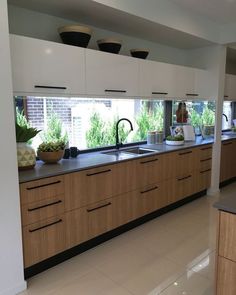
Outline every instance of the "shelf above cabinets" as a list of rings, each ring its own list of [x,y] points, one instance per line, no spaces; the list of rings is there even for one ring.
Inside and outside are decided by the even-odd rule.
[[[72,46],[15,35],[11,35],[10,39],[14,95],[26,95],[35,94],[39,95],[76,96],[123,97],[157,98],[165,99],[165,98],[194,99],[198,98],[205,99],[212,99],[210,78],[210,74],[206,71],[188,67],[140,59]]]

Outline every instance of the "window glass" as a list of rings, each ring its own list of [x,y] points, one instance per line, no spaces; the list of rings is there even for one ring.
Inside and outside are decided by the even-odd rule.
[[[108,99],[86,98],[61,98],[39,97],[15,97],[17,114],[24,114],[28,120],[31,126],[42,130],[33,141],[33,145],[35,148],[44,140],[50,140],[49,129],[54,129],[54,136],[61,130],[61,136],[68,136],[69,146],[76,146],[80,149],[96,148],[113,145],[115,144],[115,125],[119,118],[127,118],[133,123],[134,130],[130,132],[130,127],[128,122],[122,122],[119,126],[119,133],[120,137],[124,143],[129,143],[142,141],[146,141],[147,137],[147,131],[156,130],[163,130],[163,121],[164,113],[163,101],[157,100],[125,99]]]
[[[233,121],[232,114],[232,103],[229,101],[224,101],[223,108],[222,125],[222,130],[224,130],[231,129],[232,125],[232,119]]]

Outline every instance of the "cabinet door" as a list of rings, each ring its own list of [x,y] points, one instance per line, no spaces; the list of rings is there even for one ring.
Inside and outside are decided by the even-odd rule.
[[[55,217],[23,227],[23,237],[24,259],[24,264],[25,268],[44,260],[61,252],[66,249],[65,226],[65,220],[64,215],[60,215]]]
[[[163,155],[157,155],[153,156],[147,157],[137,160],[137,165],[138,181],[139,187],[144,187],[147,185],[155,183],[160,181],[164,178],[164,174],[165,174],[163,170],[164,166],[163,159]]]
[[[225,77],[225,92],[224,96],[225,100],[231,100],[235,101],[236,99],[236,76],[234,75],[226,74]]]
[[[197,154],[197,150],[193,149],[187,149],[185,150],[180,151],[176,153],[175,154],[175,160],[173,164],[173,168],[175,169],[175,176],[178,178],[182,178],[186,176],[191,175],[192,171],[196,169],[196,162]]]
[[[103,201],[90,205],[86,207],[87,212],[88,228],[88,232],[89,238],[92,238],[109,231],[110,230],[114,228],[113,222],[113,218],[112,214],[114,205],[112,199],[108,199]]]
[[[71,210],[106,199],[111,197],[113,192],[113,171],[115,168],[115,164],[110,166],[105,166],[97,168],[82,171],[65,175],[65,205],[66,211]]]
[[[195,77],[194,68],[186,67],[181,66],[173,65],[174,69],[174,73],[175,79],[173,91],[173,97],[180,98],[191,97],[195,97],[195,92],[194,81]]]
[[[236,293],[236,286],[235,282],[236,274],[236,263],[227,259],[223,257],[218,256],[217,276],[217,295],[235,295]]]
[[[209,188],[211,184],[211,168],[206,168],[208,167],[201,169],[196,171],[195,176],[195,192],[199,192]]]
[[[235,149],[234,151],[235,146],[234,141],[227,141],[222,143],[221,158],[221,163],[220,180],[223,181],[233,178],[235,175],[235,167],[234,163],[235,153]]]
[[[169,64],[151,61],[145,61],[140,61],[140,89],[141,95],[148,97],[152,97],[150,96],[161,98],[166,97],[164,96],[170,97],[174,95],[173,90],[173,86],[175,82],[175,74],[174,70],[173,65]]]
[[[11,58],[12,64],[13,86],[14,93],[24,93],[57,94],[63,95],[70,94],[85,94],[85,49],[81,48],[42,40],[19,36],[11,35],[10,40]]]
[[[215,84],[214,77],[209,71],[200,69],[194,69],[195,74],[194,83],[194,89],[195,97],[203,99],[215,99],[216,96],[214,84]]]
[[[118,55],[101,52],[94,50],[86,49],[86,74],[87,90],[87,94],[94,95],[98,95],[119,96],[117,97],[126,96],[135,96],[139,95],[139,85],[138,81],[139,69],[139,64],[137,59]]]

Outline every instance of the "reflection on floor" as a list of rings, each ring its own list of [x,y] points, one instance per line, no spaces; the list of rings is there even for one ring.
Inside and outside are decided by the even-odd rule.
[[[214,295],[214,268],[216,241],[216,224],[217,210],[212,208],[212,204],[220,197],[224,197],[236,190],[236,183],[223,188],[219,196],[211,197],[206,196],[147,223],[113,239],[32,278],[28,282],[28,290],[20,295],[65,295],[75,294],[82,295],[159,295]]]

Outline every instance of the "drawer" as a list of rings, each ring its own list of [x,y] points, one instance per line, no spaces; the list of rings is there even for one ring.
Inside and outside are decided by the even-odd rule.
[[[218,256],[217,276],[217,295],[235,295],[236,293],[236,280],[235,282],[236,274],[236,263],[227,259],[223,257]]]
[[[211,169],[212,165],[212,159],[210,156],[209,158],[201,159],[199,162],[199,167],[200,171],[207,170],[207,169]]]
[[[22,220],[22,224],[25,225],[31,224],[39,221],[45,219],[64,213],[64,194],[57,196],[53,198],[47,199],[40,201],[22,205],[21,208]]]
[[[113,165],[107,166],[86,170],[79,172],[68,174],[65,175],[65,203],[66,211],[72,210],[78,208],[104,200],[111,197],[113,192],[113,184],[114,166]]]
[[[212,149],[213,149],[212,145],[208,145],[206,146],[205,146],[198,148],[199,152],[199,158],[200,160],[210,158],[212,157]]]
[[[39,262],[44,260],[65,250],[66,249],[65,228],[65,222],[64,215],[61,215],[30,225],[23,227],[23,238],[24,260],[24,266],[28,267]]]
[[[200,171],[196,171],[195,184],[195,191],[198,192],[202,191],[209,188],[211,184],[211,168],[207,168],[205,169],[201,169]]]
[[[64,193],[64,176],[58,176],[56,177],[52,177],[20,184],[20,188],[21,204],[22,205],[47,199],[54,198],[54,197]]]
[[[219,242],[219,255],[227,258],[236,262],[236,215],[234,214],[224,212],[220,211],[220,228],[219,233],[220,231]]]
[[[182,178],[186,176],[187,175],[191,174],[191,173],[195,168],[196,170],[196,165],[197,151],[194,149],[186,149],[188,150],[183,150],[176,153],[175,154],[175,158],[173,163],[173,167],[175,167],[175,176],[178,177]]]
[[[113,219],[112,215],[113,209],[113,204],[112,199],[106,199],[108,200],[101,201],[86,207],[87,218],[88,222],[88,234],[89,238],[92,238],[104,233],[112,229],[113,229]]]

